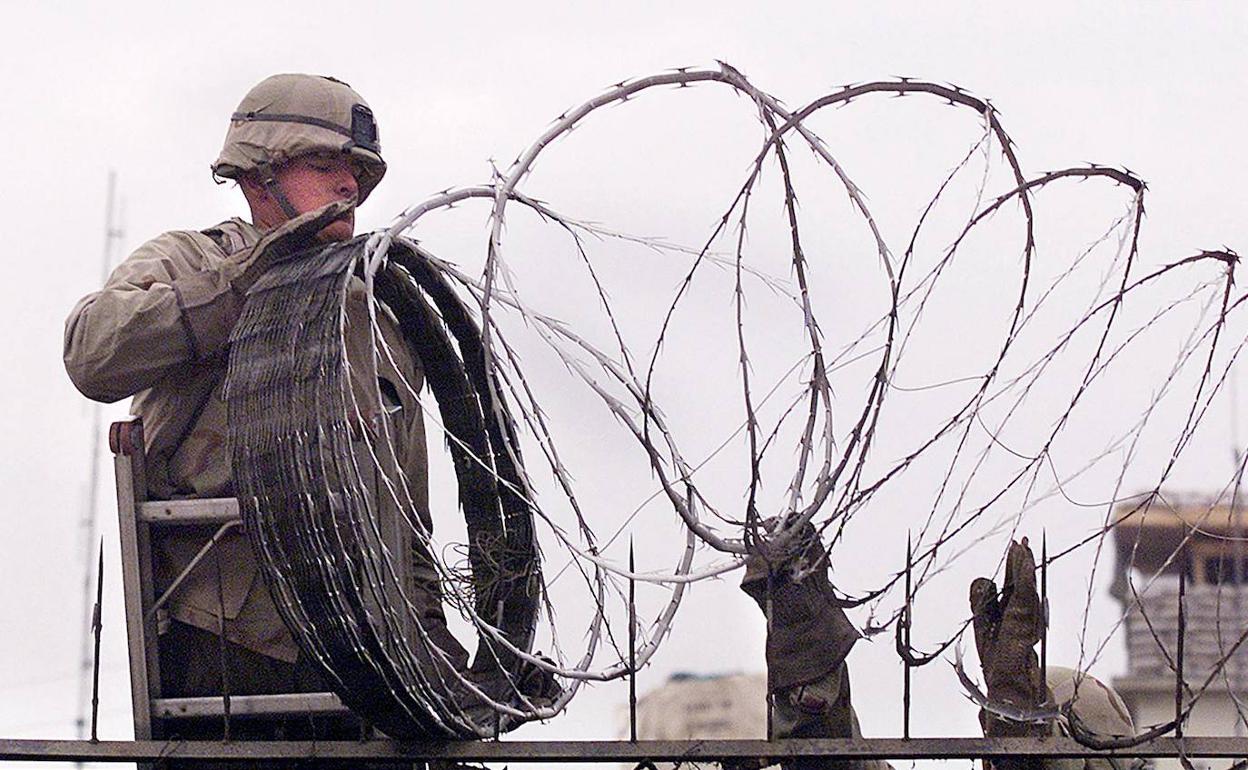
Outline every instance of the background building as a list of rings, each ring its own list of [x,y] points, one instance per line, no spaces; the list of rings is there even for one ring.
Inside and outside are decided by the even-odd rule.
[[[637,735],[641,740],[679,740],[697,738],[720,739],[761,739],[766,737],[767,715],[765,695],[766,691],[766,674],[696,674],[683,672],[673,674],[666,683],[637,699]],[[629,737],[627,710],[623,713],[621,737]]]
[[[1196,700],[1184,730],[1188,736],[1244,736],[1244,714],[1248,712],[1248,622],[1248,553],[1244,541],[1248,518],[1237,506],[1192,501],[1170,506],[1155,502],[1148,507],[1124,506],[1119,509],[1115,538],[1118,566],[1113,592],[1124,607],[1128,673],[1114,680],[1115,687],[1129,707],[1138,731],[1175,718],[1180,574],[1186,574],[1186,630],[1184,636],[1184,707]],[[1179,762],[1158,761],[1157,767],[1179,768]],[[1227,767],[1230,761],[1203,763],[1207,767]]]

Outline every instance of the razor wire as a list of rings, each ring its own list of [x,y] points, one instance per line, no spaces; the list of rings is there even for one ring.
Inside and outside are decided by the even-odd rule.
[[[277,602],[306,654],[319,662],[347,703],[394,737],[488,737],[561,711],[584,682],[618,679],[647,664],[669,632],[689,584],[723,575],[753,556],[779,562],[792,555],[807,524],[821,533],[832,564],[852,525],[930,463],[941,478],[914,517],[916,586],[923,587],[990,537],[1015,534],[1035,509],[1056,499],[1105,512],[1098,529],[1053,558],[1101,545],[1128,507],[1154,505],[1225,384],[1243,344],[1228,343],[1226,329],[1245,299],[1233,292],[1236,255],[1228,250],[1205,251],[1146,268],[1140,252],[1146,184],[1130,171],[1090,164],[1029,177],[995,107],[957,87],[908,79],[846,86],[792,110],[723,63],[712,69],[680,69],[622,82],[562,115],[490,183],[447,190],[407,209],[385,230],[279,264],[256,285],[234,336],[228,392],[235,473],[247,527]],[[722,87],[746,99],[763,137],[742,180],[699,247],[640,237],[576,218],[522,189],[550,146],[603,111],[664,88]],[[982,129],[927,200],[899,253],[889,229],[813,121],[822,111],[878,96],[908,96],[946,104],[975,116]],[[1021,247],[1012,256],[1013,288],[990,355],[974,372],[947,380],[913,383],[907,366],[937,299],[974,237],[1011,206],[1021,210]],[[598,532],[549,417],[551,402],[527,377],[520,335],[543,347],[625,432],[656,488],[612,533]],[[673,395],[662,375],[684,304],[709,273],[729,276],[740,411],[718,430],[725,441],[704,457],[691,453],[663,403]],[[369,381],[405,354],[418,358],[438,407],[424,416],[447,439],[469,534],[464,546],[439,541],[397,457],[402,453],[383,416],[367,414],[352,371]],[[825,243],[811,244],[799,205],[794,146],[803,149],[844,196],[881,275],[888,301],[860,329],[830,325],[812,287],[836,266]],[[598,341],[530,302],[518,284],[503,234],[517,206],[568,238],[609,334]],[[1167,322],[1186,326],[1172,365],[1149,381],[1153,396],[1137,418],[1095,435],[1104,446],[1066,468],[1063,451],[1088,403]],[[594,247],[604,242],[640,245],[686,266],[653,336],[638,340],[623,329],[608,280],[595,268]],[[1100,183],[1125,193],[1125,210],[1063,268],[1039,279],[1036,210],[1042,195],[1071,182]],[[488,240],[481,274],[470,274],[409,240],[425,218],[474,199],[488,205]],[[681,523],[679,556],[666,570],[638,570],[605,553],[657,495]],[[778,177],[791,280],[783,281],[752,263],[746,235],[767,172]],[[748,301],[760,291],[779,296],[791,315],[767,330],[802,342],[803,351],[781,371],[755,371],[758,350]],[[593,607],[580,651],[568,652],[548,590],[551,552],[576,576]],[[1127,476],[1162,403],[1185,405],[1166,459],[1142,493]],[[728,507],[701,481],[703,465],[731,441],[745,444],[739,504]],[[934,251],[924,243],[934,212],[979,163],[972,204],[947,244]],[[842,603],[868,607],[867,633],[895,626],[902,610],[887,605],[905,568],[875,585],[859,587]],[[351,360],[345,353],[346,296],[361,283],[368,294],[372,361]],[[891,404],[933,392],[957,394],[933,424],[897,435]],[[668,592],[651,621],[643,624],[625,600],[623,581],[651,583]],[[477,632],[474,659],[430,608],[445,603]],[[1099,265],[1101,278],[1078,308],[1060,301],[1074,273]],[[1113,462],[1121,463],[1099,499],[1078,500],[1071,487]],[[785,492],[774,496],[766,463],[787,451]],[[1054,401],[1046,426],[1037,430],[1021,415]],[[620,623],[633,624],[641,645],[624,653]],[[834,378],[856,371],[858,390],[834,388]],[[1006,184],[990,193],[999,155]],[[938,648],[947,649],[967,626],[962,622]],[[406,394],[419,400],[419,382],[402,381]],[[467,565],[452,564],[447,549],[465,554]]]

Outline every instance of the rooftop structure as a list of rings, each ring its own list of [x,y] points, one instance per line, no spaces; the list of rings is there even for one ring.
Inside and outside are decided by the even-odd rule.
[[[1243,644],[1248,628],[1248,550],[1245,546],[1248,517],[1242,506],[1194,500],[1168,504],[1155,500],[1150,503],[1120,506],[1114,538],[1118,564],[1112,592],[1123,605],[1128,663],[1127,675],[1115,679],[1114,685],[1130,709],[1138,730],[1174,719],[1178,664],[1180,576],[1185,580],[1183,651],[1184,707],[1195,702],[1185,727],[1186,735],[1245,735],[1245,723],[1240,711],[1248,712],[1248,644]],[[1160,761],[1157,766],[1178,767],[1178,762]]]

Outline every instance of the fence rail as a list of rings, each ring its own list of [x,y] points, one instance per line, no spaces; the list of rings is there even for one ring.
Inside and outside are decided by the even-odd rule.
[[[195,761],[322,760],[350,762],[390,760],[484,762],[575,762],[710,761],[753,758],[826,757],[870,759],[966,759],[1012,757],[1065,758],[1115,757],[1124,758],[1248,758],[1248,738],[1217,737],[1161,738],[1129,749],[1100,751],[1087,748],[1068,738],[919,738],[641,741],[477,741],[402,743],[385,740],[353,741],[115,741],[0,739],[0,761],[148,762],[164,759]]]

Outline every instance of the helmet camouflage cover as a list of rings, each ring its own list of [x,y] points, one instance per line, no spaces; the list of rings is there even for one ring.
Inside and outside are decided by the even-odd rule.
[[[371,110],[361,96],[347,84],[330,77],[301,74],[280,74],[266,78],[248,92],[232,116],[222,151],[212,168],[216,176],[236,180],[254,171],[265,172],[295,157],[314,152],[349,153],[355,163],[360,202],[364,201],[386,173],[386,165],[381,156],[377,127]]]

